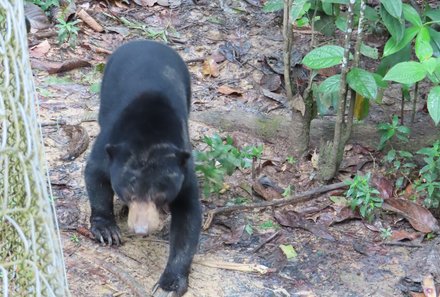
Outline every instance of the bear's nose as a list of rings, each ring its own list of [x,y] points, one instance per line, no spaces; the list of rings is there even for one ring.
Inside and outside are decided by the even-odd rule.
[[[135,234],[140,235],[147,235],[148,233],[148,227],[147,225],[145,226],[134,226],[134,230],[133,230]]]

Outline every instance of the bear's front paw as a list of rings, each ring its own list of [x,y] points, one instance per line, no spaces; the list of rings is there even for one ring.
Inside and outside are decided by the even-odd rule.
[[[107,219],[100,217],[96,217],[91,219],[91,231],[97,241],[101,242],[104,245],[106,241],[110,246],[114,244],[118,246],[122,244],[120,230],[115,221]]]
[[[179,297],[183,296],[186,292],[188,287],[188,277],[186,276],[169,273],[164,273],[161,277],[159,281],[155,286],[152,293],[153,297]]]

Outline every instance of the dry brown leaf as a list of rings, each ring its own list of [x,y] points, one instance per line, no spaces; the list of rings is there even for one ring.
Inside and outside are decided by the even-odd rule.
[[[419,233],[414,232],[410,232],[403,230],[396,230],[392,232],[392,234],[391,239],[394,241],[401,241],[406,239],[411,240],[411,241],[416,239],[422,235]]]
[[[33,68],[35,68],[46,71],[50,74],[60,73],[69,71],[74,69],[91,66],[92,65],[88,62],[84,60],[75,59],[63,62],[64,63],[58,62],[42,61],[34,59],[31,59],[31,64]]]
[[[380,195],[381,198],[386,199],[391,198],[393,195],[394,186],[392,182],[384,177],[382,176],[378,176],[374,175],[371,181],[372,185],[379,191]]]
[[[429,210],[411,201],[403,199],[397,199],[391,198],[384,201],[382,208],[389,211],[395,212],[402,216],[409,221],[413,228],[423,233],[438,232],[440,229],[438,222],[434,217]]]
[[[264,74],[261,79],[260,82],[261,87],[270,91],[271,92],[273,92],[277,90],[281,85],[281,80],[279,75],[275,74]]]
[[[303,99],[301,95],[297,94],[293,97],[292,107],[298,111],[300,111],[303,116],[304,116],[306,107]]]
[[[222,94],[229,95],[234,94],[238,95],[242,95],[243,93],[243,91],[236,89],[226,85],[223,85],[218,88],[218,92]]]
[[[207,76],[217,77],[219,76],[219,72],[217,64],[212,57],[207,57],[204,62],[202,68],[202,73]]]
[[[51,47],[47,39],[46,40],[31,48],[30,49],[30,56],[36,58],[40,58],[44,56],[50,49]]]

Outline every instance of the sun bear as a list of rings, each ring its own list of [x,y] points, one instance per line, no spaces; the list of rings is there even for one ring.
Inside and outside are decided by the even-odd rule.
[[[131,231],[137,234],[148,234],[155,230],[159,224],[159,209],[167,204],[171,214],[169,258],[165,269],[155,287],[181,296],[187,291],[190,266],[198,244],[201,227],[201,209],[199,199],[197,178],[195,173],[188,128],[188,119],[191,101],[191,86],[190,75],[184,62],[174,50],[163,44],[151,41],[133,41],[121,46],[111,55],[105,68],[100,95],[100,106],[98,120],[101,130],[95,141],[85,169],[85,181],[91,207],[91,231],[98,241],[117,245],[121,244],[121,234],[116,222],[113,207],[113,198],[115,194],[129,207],[128,226]]]

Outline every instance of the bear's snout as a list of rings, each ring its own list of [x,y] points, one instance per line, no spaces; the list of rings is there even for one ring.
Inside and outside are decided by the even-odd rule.
[[[159,229],[161,221],[158,209],[157,210],[156,204],[150,201],[146,202],[140,201],[132,201],[129,205],[128,223],[128,227],[130,231],[136,234],[141,235],[145,235],[150,234]]]

